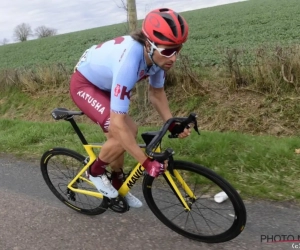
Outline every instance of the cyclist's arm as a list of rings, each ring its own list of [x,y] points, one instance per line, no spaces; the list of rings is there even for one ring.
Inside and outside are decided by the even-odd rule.
[[[166,72],[161,69],[160,70],[155,73],[155,74],[150,76],[149,79],[150,86],[149,87],[149,99],[152,104],[163,120],[164,122],[168,120],[168,119],[172,117],[165,91],[164,92],[165,73]]]
[[[156,110],[162,118],[165,123],[168,119],[172,118],[172,115],[169,106],[168,100],[165,93],[164,88],[155,88],[151,85],[149,85],[149,99],[152,104]]]
[[[130,128],[128,126],[126,122],[126,114],[118,114],[112,111],[111,110],[110,121],[109,132],[111,133],[113,137],[117,139],[125,150],[133,157],[139,162],[142,164],[147,158],[143,151],[140,148],[136,142],[134,135],[130,132]]]
[[[132,89],[135,85],[138,79],[137,71],[138,71],[140,63],[140,57],[142,59],[143,51],[139,45],[135,45],[125,51],[123,57],[119,60],[114,64],[113,73],[113,80],[111,92],[111,105],[109,133],[116,139],[117,139],[124,149],[139,162],[142,164],[147,158],[143,151],[139,147],[134,136],[131,132],[126,122],[126,117],[128,113],[130,101],[130,93]]]
[[[164,72],[160,71],[156,74],[150,77],[149,94],[149,99],[150,101],[153,105],[164,121],[165,122],[170,118],[172,118],[172,115],[169,106],[168,100],[166,96],[166,94],[164,90],[164,80],[165,76]],[[189,135],[190,135],[191,129],[189,129],[185,128],[183,132],[178,135],[179,138],[183,138]],[[179,124],[178,126],[174,124],[169,127],[170,132],[175,133],[176,129],[179,128]]]

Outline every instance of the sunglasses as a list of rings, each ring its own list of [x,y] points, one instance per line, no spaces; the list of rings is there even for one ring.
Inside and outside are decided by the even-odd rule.
[[[169,58],[176,54],[178,54],[182,48],[183,45],[182,44],[179,46],[172,48],[158,48],[155,44],[148,40],[149,43],[151,44],[152,48],[157,50],[161,56],[163,56]]]

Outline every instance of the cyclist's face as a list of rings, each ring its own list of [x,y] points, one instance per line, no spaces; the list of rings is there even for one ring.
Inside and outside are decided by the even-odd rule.
[[[152,47],[153,45],[155,49],[153,54],[153,58],[154,62],[164,70],[166,71],[170,69],[172,69],[171,68],[176,60],[179,52],[182,47],[182,45],[175,45],[177,46],[171,45],[156,45],[152,44]]]

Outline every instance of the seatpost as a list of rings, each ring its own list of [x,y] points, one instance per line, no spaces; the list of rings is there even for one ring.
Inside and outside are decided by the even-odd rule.
[[[72,115],[72,117],[65,119],[70,122],[76,133],[80,139],[83,145],[87,145],[88,143],[85,138],[78,126],[76,122],[73,117]]]

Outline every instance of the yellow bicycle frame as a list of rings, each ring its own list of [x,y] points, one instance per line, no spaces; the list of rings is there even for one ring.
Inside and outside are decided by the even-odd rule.
[[[73,192],[91,196],[103,199],[103,195],[98,192],[79,189],[76,184],[77,180],[79,179],[88,183],[92,186],[94,186],[92,182],[83,176],[85,176],[84,174],[91,164],[96,160],[96,156],[93,150],[95,148],[101,149],[102,144],[86,144],[88,145],[83,145],[85,150],[89,156],[89,161],[81,170],[71,181],[68,185],[68,189],[72,190]],[[143,175],[144,168],[139,162],[131,172],[122,185],[118,191],[120,195],[124,197],[129,191],[140,177]],[[185,209],[189,211],[190,209],[188,205],[182,195],[168,170],[164,174],[178,197],[183,205]],[[178,171],[174,170],[174,175],[181,185],[184,191],[188,194],[190,198],[196,199],[196,197],[178,172]],[[154,152],[161,152],[160,146]]]

